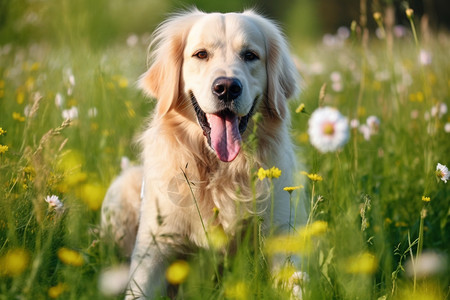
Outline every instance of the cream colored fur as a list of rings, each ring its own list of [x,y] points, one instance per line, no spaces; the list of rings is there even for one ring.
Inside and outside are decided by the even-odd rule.
[[[183,251],[183,247],[190,244],[200,247],[209,247],[189,186],[182,172],[189,180],[203,220],[206,225],[221,226],[230,237],[234,236],[238,223],[256,212],[264,218],[264,227],[267,232],[270,225],[270,202],[268,187],[265,181],[258,181],[257,193],[258,209],[254,211],[252,201],[253,197],[250,185],[250,174],[260,167],[267,168],[275,166],[282,170],[281,178],[275,180],[274,231],[289,227],[289,195],[281,189],[286,186],[291,186],[295,162],[292,144],[289,135],[290,119],[286,99],[298,93],[298,75],[283,36],[275,24],[253,12],[222,14],[208,14],[194,10],[173,16],[159,26],[155,32],[150,47],[150,68],[140,79],[140,86],[148,95],[157,99],[157,106],[148,125],[139,140],[142,147],[142,166],[125,170],[113,183],[108,191],[102,207],[102,228],[109,228],[125,254],[131,255],[130,282],[126,299],[142,297],[151,298],[165,292],[164,272],[171,254]],[[241,117],[249,113],[253,104],[262,117],[256,129],[258,144],[256,151],[250,151],[244,146],[233,162],[221,162],[209,145],[198,122],[190,98],[194,94],[203,112],[213,113],[220,107],[211,92],[212,81],[219,76],[237,77],[243,84],[242,94],[235,102],[235,111]],[[247,62],[242,59],[242,52],[249,49],[258,53],[258,60]],[[207,60],[200,60],[193,55],[199,49],[206,49],[209,55]],[[255,125],[251,119],[247,129],[242,135],[243,144]],[[144,185],[142,201],[139,196],[143,181]],[[214,218],[214,208],[218,208],[219,214]]]

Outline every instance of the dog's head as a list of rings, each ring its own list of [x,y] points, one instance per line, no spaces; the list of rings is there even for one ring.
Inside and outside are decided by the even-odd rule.
[[[252,12],[221,14],[217,13],[207,14],[195,10],[187,13],[176,15],[161,24],[155,32],[153,41],[150,47],[151,68],[141,77],[140,85],[149,95],[158,99],[156,117],[162,117],[172,110],[176,110],[198,122],[205,136],[205,141],[214,151],[219,159],[226,162],[233,161],[240,151],[242,135],[245,131],[250,118],[260,107],[264,107],[264,119],[282,120],[287,117],[287,106],[286,99],[294,95],[298,89],[298,75],[283,36],[275,24]],[[186,109],[193,113],[186,115]]]

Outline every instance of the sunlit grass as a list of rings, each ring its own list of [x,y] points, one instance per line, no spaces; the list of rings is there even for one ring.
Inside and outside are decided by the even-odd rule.
[[[178,286],[179,297],[189,299],[289,299],[293,286],[289,279],[295,270],[286,265],[276,279],[269,271],[268,260],[279,252],[297,254],[302,258],[300,265],[310,278],[300,284],[304,299],[443,299],[448,292],[448,234],[449,187],[436,168],[438,163],[448,166],[450,115],[447,111],[450,87],[448,53],[450,38],[444,34],[419,37],[403,27],[404,35],[395,37],[392,45],[372,34],[365,46],[357,29],[313,45],[293,45],[293,51],[299,55],[299,66],[304,82],[301,98],[291,102],[293,120],[292,135],[298,146],[297,158],[307,166],[307,170],[297,170],[295,187],[286,187],[291,196],[291,217],[295,219],[298,200],[310,209],[307,226],[291,230],[289,236],[262,238],[258,235],[259,221],[256,217],[233,245],[219,229],[209,232],[212,247],[171,266],[166,275]],[[132,43],[120,42],[100,51],[83,46],[78,49],[62,46],[52,47],[45,42],[22,46],[11,43],[0,46],[0,299],[26,298],[97,299],[121,298],[120,290],[108,290],[104,275],[116,271],[123,276],[123,261],[110,241],[100,239],[98,227],[100,205],[109,183],[120,171],[121,158],[125,156],[135,162],[138,151],[132,140],[153,107],[136,88],[134,83],[146,67],[146,40],[136,35]],[[310,145],[308,134],[308,121],[315,108],[325,106],[335,107],[350,120],[350,139],[339,151],[323,154]],[[254,180],[276,181],[279,170],[275,167],[268,170],[255,170]],[[425,270],[423,261],[429,259],[425,266],[435,266],[433,259],[438,260],[438,267]],[[226,249],[240,249],[230,254]],[[389,35],[389,28],[382,29]]]

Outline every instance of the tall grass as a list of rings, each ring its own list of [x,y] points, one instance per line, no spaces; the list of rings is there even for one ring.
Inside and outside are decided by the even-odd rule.
[[[381,39],[356,25],[347,37],[344,29],[338,35],[328,36],[325,43],[293,45],[304,80],[304,88],[300,98],[291,102],[293,118],[292,135],[298,146],[298,159],[306,165],[308,173],[321,175],[322,180],[312,181],[299,171],[296,184],[304,183],[308,196],[301,196],[302,189],[291,191],[292,209],[299,203],[310,207],[308,228],[298,229],[288,237],[263,239],[259,234],[260,219],[254,217],[237,240],[230,244],[220,231],[209,232],[212,248],[184,258],[188,263],[188,273],[176,283],[179,299],[289,299],[292,286],[289,279],[295,270],[286,265],[276,279],[269,270],[268,260],[279,252],[292,252],[300,257],[302,268],[310,277],[300,285],[304,299],[443,299],[448,296],[449,186],[435,176],[437,162],[447,165],[450,148],[448,126],[450,115],[440,107],[449,103],[450,87],[448,53],[450,38],[444,34],[435,35],[422,31],[415,41],[411,28],[395,28],[404,35],[395,36],[393,27],[383,27]],[[74,36],[74,40],[66,45],[43,42],[21,45],[14,43],[2,44],[0,48],[0,126],[4,132],[0,136],[1,153],[0,159],[0,299],[121,299],[121,294],[98,288],[107,269],[124,262],[110,241],[100,239],[98,228],[100,205],[109,183],[120,171],[121,158],[125,156],[135,160],[137,150],[131,142],[153,107],[135,87],[134,82],[145,69],[147,39],[135,35],[126,43],[126,37],[108,48],[93,48],[83,43],[74,48],[81,36]],[[309,114],[320,106],[334,106],[351,119],[364,123],[370,115],[380,119],[378,129],[365,137],[360,126],[353,129],[348,144],[336,153],[321,154],[310,145],[307,133]],[[44,200],[51,195],[57,195],[63,204],[63,210],[58,212]],[[300,103],[304,104],[306,113],[294,113]],[[423,201],[422,196],[431,198],[429,202]],[[424,263],[435,268],[424,269]],[[71,121],[65,121],[71,112]]]

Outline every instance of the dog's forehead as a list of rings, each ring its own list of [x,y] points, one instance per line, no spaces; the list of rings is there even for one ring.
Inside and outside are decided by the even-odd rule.
[[[257,46],[262,47],[265,42],[264,35],[252,18],[243,14],[237,13],[220,14],[220,13],[204,14],[193,26],[190,31],[188,37],[188,44],[193,45],[199,43],[206,45],[204,46],[210,45],[218,47],[225,47],[225,44],[232,42],[234,48]]]

